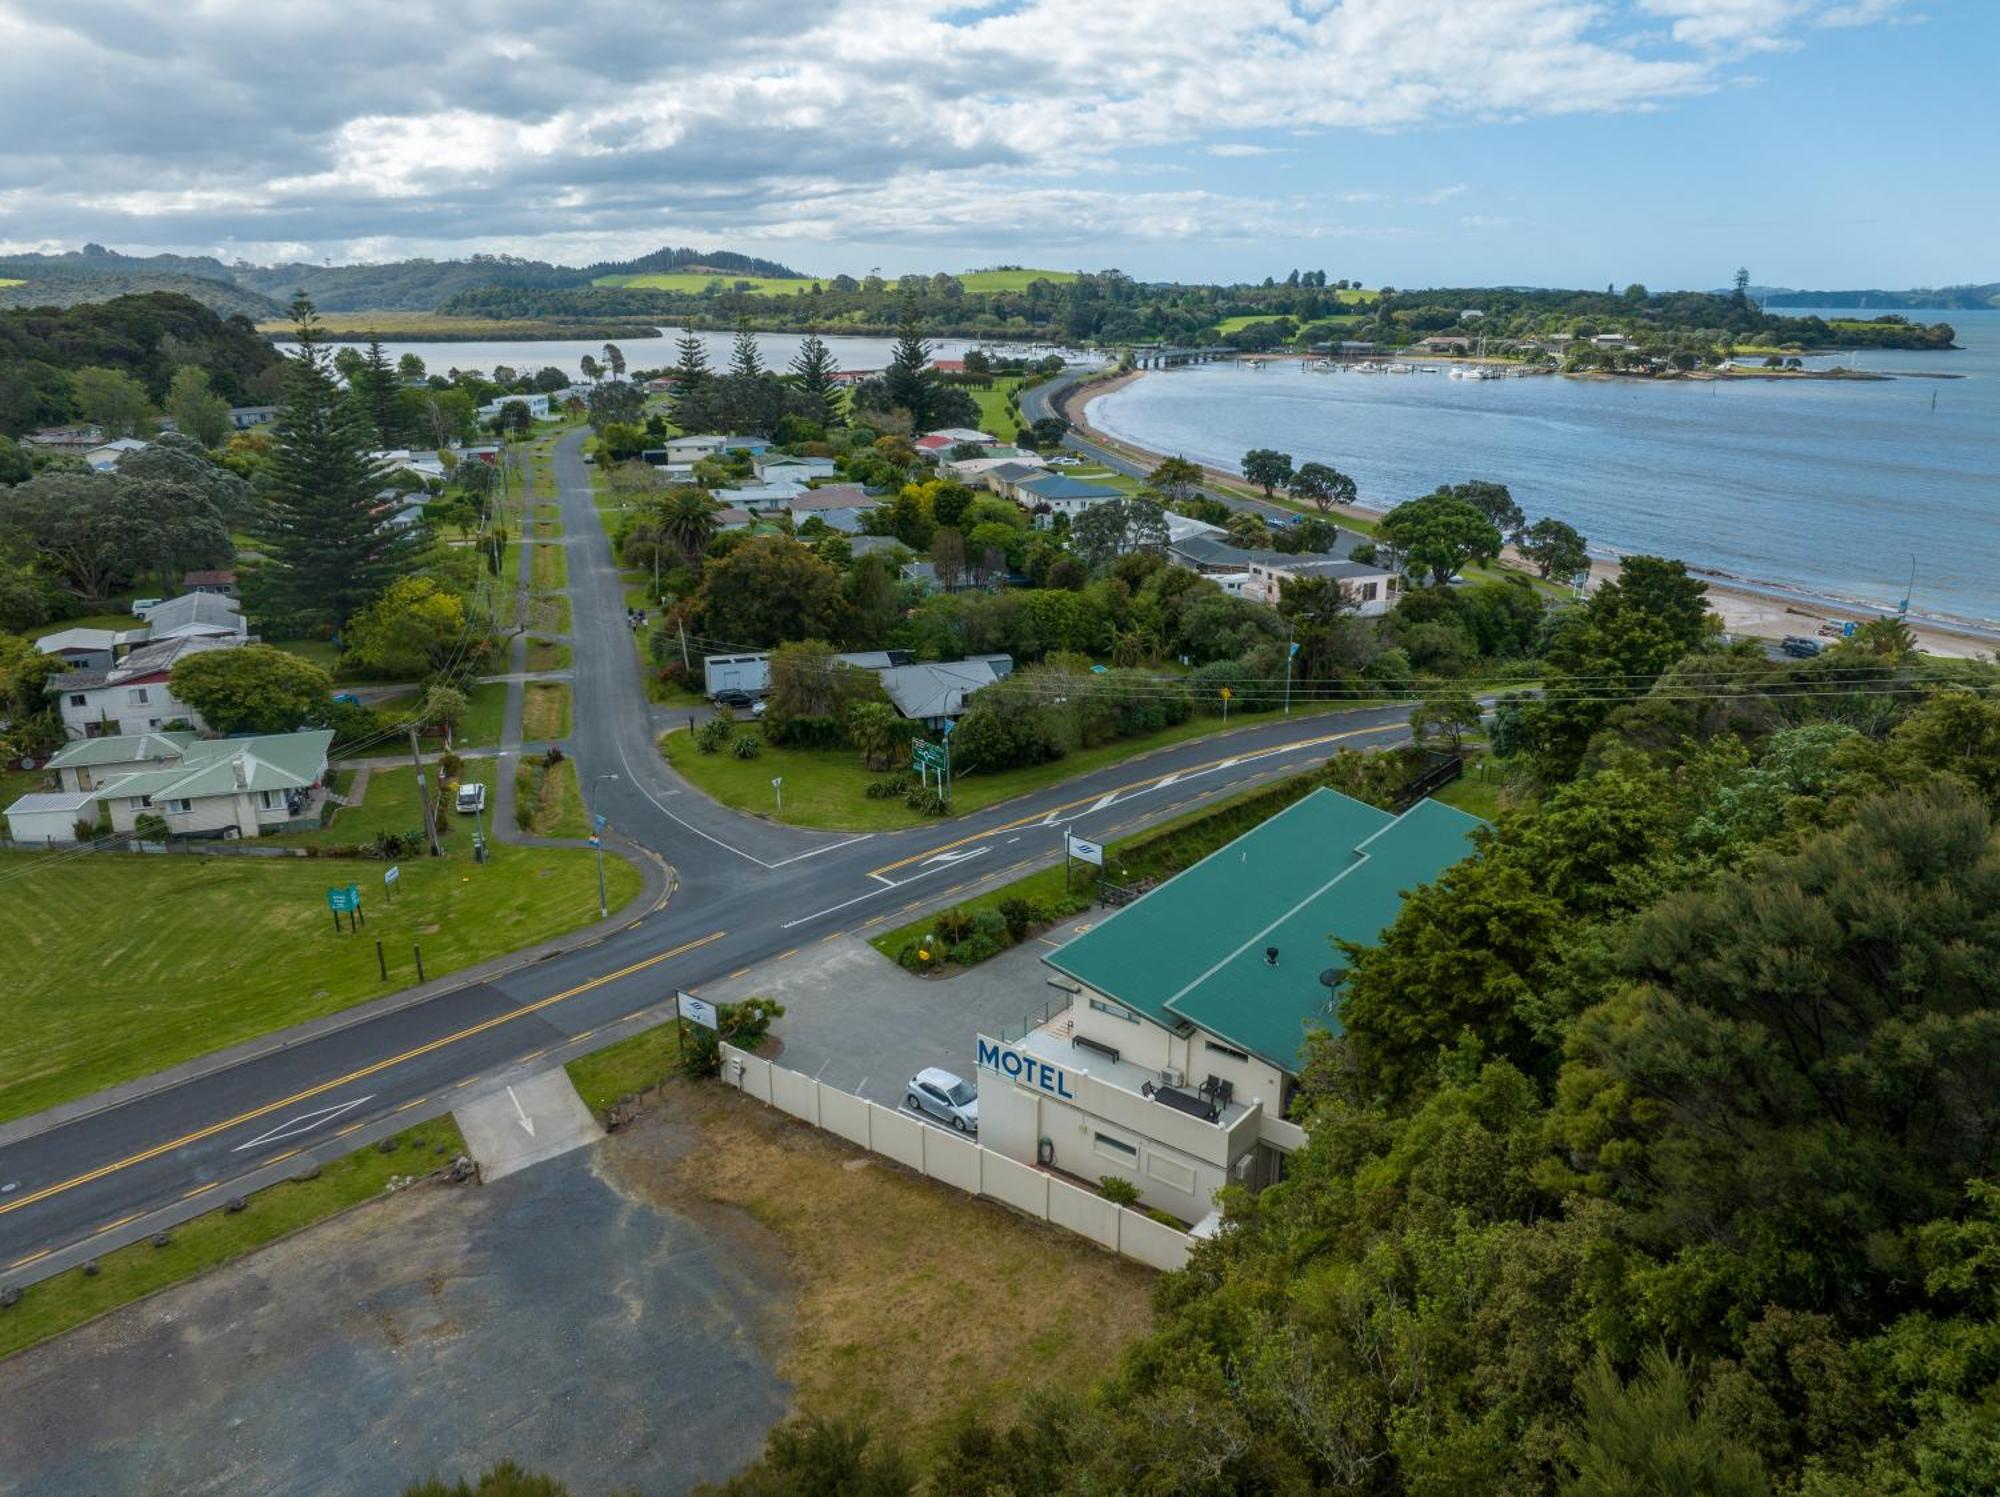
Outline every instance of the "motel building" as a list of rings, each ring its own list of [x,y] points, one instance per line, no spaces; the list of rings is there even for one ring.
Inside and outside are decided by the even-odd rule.
[[[1429,799],[1398,816],[1321,788],[1044,957],[1071,998],[1070,1007],[1016,1039],[977,1037],[981,1144],[1020,1162],[1044,1166],[1093,1184],[1108,1174],[1131,1181],[1144,1205],[1166,1211],[1201,1230],[1213,1230],[1216,1191],[1230,1183],[1261,1189],[1283,1178],[1285,1157],[1305,1144],[1305,1132],[1286,1118],[1309,1030],[1338,1030],[1336,999],[1341,959],[1334,937],[1368,945],[1396,918],[1404,892],[1428,882],[1474,851],[1470,838],[1485,822]]]

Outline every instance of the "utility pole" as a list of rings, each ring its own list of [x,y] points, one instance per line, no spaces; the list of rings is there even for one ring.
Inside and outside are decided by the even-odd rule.
[[[1289,716],[1293,666],[1293,660],[1299,648],[1288,632],[1284,705],[1284,715]]]
[[[677,621],[681,656],[683,662],[684,672],[692,674],[683,619]]]
[[[409,741],[423,810],[424,820],[430,855],[436,857],[440,855],[440,851],[435,823],[435,811],[427,785],[419,747],[417,724],[412,723],[409,728]]]

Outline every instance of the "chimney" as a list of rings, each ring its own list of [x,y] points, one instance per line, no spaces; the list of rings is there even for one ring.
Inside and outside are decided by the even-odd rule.
[[[238,790],[247,789],[247,777],[243,755],[239,753],[231,761],[235,786]]]

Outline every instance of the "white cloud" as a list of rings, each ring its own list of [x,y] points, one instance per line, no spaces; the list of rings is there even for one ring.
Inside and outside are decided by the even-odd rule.
[[[955,7],[936,0],[830,0],[806,17],[788,0],[738,0],[724,10],[632,0],[485,0],[474,35],[457,9],[378,0],[219,0],[165,8],[153,0],[0,0],[0,135],[18,146],[0,158],[0,240],[311,247],[315,257],[354,244],[438,252],[503,245],[540,253],[620,254],[673,239],[879,243],[888,232],[934,240],[952,231],[991,243],[1074,243],[1080,226],[1126,238],[1185,233],[1253,235],[1233,214],[1255,207],[1224,193],[1112,192],[1077,182],[1119,169],[1128,150],[1173,147],[1222,163],[1286,152],[1233,137],[1281,129],[1314,136],[1308,162],[1346,131],[1416,131],[1436,126],[1651,108],[1731,84],[1743,55],[1795,43],[1815,25],[1860,25],[1891,15],[1897,0],[1142,0],[1102,7],[1052,0]],[[1449,184],[1408,199],[1439,207],[1467,190]],[[1361,205],[1371,196],[1333,191],[1315,199]],[[1322,233],[1401,232],[1334,223]]]

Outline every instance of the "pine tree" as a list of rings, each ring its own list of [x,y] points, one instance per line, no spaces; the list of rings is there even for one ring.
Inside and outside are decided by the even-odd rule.
[[[807,334],[790,366],[796,388],[809,404],[809,418],[823,425],[836,424],[839,414],[839,390],[834,359],[824,343],[816,334]]]
[[[739,379],[754,380],[763,374],[764,369],[754,336],[749,328],[747,319],[740,319],[735,337],[730,370],[731,375]]]
[[[376,435],[377,445],[385,448],[400,445],[403,422],[399,398],[400,381],[379,340],[371,339],[360,367],[350,381],[350,392],[363,406]]]
[[[929,429],[935,404],[936,380],[930,365],[931,347],[921,334],[920,323],[914,302],[906,302],[895,351],[882,379],[889,405],[909,410],[916,430],[922,432]]]
[[[705,345],[691,327],[684,331],[676,345],[678,357],[674,370],[673,420],[686,432],[699,432],[708,424],[700,418],[709,406],[709,384],[714,376],[709,367]]]
[[[311,301],[301,293],[291,304],[298,348],[290,358],[269,469],[268,505],[259,539],[266,559],[253,576],[253,611],[272,624],[341,626],[394,579],[408,556],[409,541],[374,511],[388,471],[368,456],[374,437],[368,415],[358,402],[345,397],[335,382],[330,353]]]

